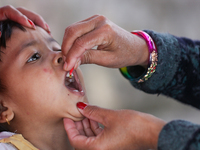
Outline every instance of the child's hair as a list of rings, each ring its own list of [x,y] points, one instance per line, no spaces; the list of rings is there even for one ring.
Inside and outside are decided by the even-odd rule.
[[[4,52],[2,51],[2,47],[6,49],[6,41],[10,39],[12,34],[13,27],[16,27],[22,30],[22,31],[26,31],[26,29],[21,25],[20,24],[10,20],[3,20],[5,21],[0,21],[0,29],[1,33],[0,42],[0,64],[2,61],[2,55]],[[1,79],[1,75],[0,77],[0,93],[1,95],[4,91],[5,93],[6,88]],[[1,113],[1,109],[0,111]]]
[[[0,42],[0,64],[3,63],[2,60],[2,54],[4,54],[4,50],[3,52],[2,48],[6,49],[7,45],[6,47],[6,41],[8,41],[11,37],[13,29],[13,27],[16,27],[23,31],[26,31],[26,29],[21,25],[13,21],[9,20],[3,20],[5,21],[0,21],[0,29],[1,33]],[[6,87],[3,83],[3,82],[1,78],[1,72],[0,74],[0,94],[1,94],[5,93],[6,89]],[[2,124],[0,124],[0,132],[6,130],[4,125]],[[4,110],[5,112],[5,108],[1,105],[3,104],[0,104],[0,115]],[[1,103],[1,99],[0,102]]]

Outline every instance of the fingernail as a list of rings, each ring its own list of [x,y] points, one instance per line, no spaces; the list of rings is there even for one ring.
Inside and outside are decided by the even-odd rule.
[[[77,105],[78,108],[84,110],[87,105],[87,104],[82,102],[78,102]]]
[[[0,39],[2,34],[0,30]]]
[[[67,62],[65,62],[63,66],[63,69],[66,70],[67,70]]]
[[[33,28],[36,29],[35,25],[29,18],[28,21]]]
[[[50,28],[48,24],[47,23],[45,24],[47,32],[50,34],[51,34]]]

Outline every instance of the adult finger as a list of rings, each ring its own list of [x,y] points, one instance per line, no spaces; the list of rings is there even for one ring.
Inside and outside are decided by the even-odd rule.
[[[71,139],[72,139],[77,136],[80,135],[80,134],[77,128],[76,127],[75,122],[73,120],[66,118],[63,119],[65,130],[67,131],[68,137],[70,134]]]
[[[78,101],[77,106],[79,110],[83,115],[89,119],[93,120],[100,123],[106,127],[109,125],[110,120],[113,120],[109,117],[112,117],[113,113],[111,113],[115,110],[111,110],[103,108],[102,108],[95,106],[89,105],[85,103],[81,102],[79,102]]]
[[[94,134],[96,135],[100,134],[103,130],[99,125],[98,122],[91,120],[89,120],[90,122],[91,127]]]
[[[89,136],[94,136],[95,135],[91,129],[90,123],[88,119],[89,118],[85,118],[82,122],[84,129],[86,135]]]
[[[77,61],[81,56],[81,62],[82,64],[89,63],[93,63],[102,65],[101,63],[103,58],[108,56],[104,55],[100,57],[98,52],[93,56],[98,56],[96,57],[88,57],[94,55],[87,55],[92,53],[92,51],[101,51],[99,50],[94,50],[92,49],[93,47],[101,45],[102,48],[107,46],[111,44],[111,40],[108,38],[112,35],[108,35],[107,32],[111,28],[108,26],[104,26],[106,27],[101,27],[101,29],[96,29],[76,39],[72,46],[68,52],[66,56],[67,68],[63,68],[66,70],[70,70],[76,63]],[[90,50],[91,50],[89,53],[87,52]],[[102,52],[101,54],[103,54]]]
[[[19,23],[27,27],[31,28],[35,28],[35,26],[33,22],[31,20],[27,19],[28,18],[19,11],[17,9],[10,5],[6,5],[8,6],[1,7],[0,10],[0,20],[4,20],[9,19]]]
[[[18,7],[17,10],[21,12],[21,13],[25,15],[30,19],[37,25],[41,27],[47,31],[49,33],[50,33],[50,29],[48,25],[41,16],[34,12],[30,11],[25,8],[21,7]]]
[[[69,50],[73,44],[75,40],[79,37],[80,37],[85,34],[93,30],[94,29],[96,24],[94,23],[92,22],[94,22],[94,18],[98,16],[96,15],[94,16],[93,16],[89,18],[79,22],[73,24],[66,28],[65,31],[64,38],[63,36],[62,48],[61,48],[64,55],[66,56]]]
[[[79,122],[75,122],[76,127],[77,129],[81,135],[85,135],[84,128],[82,122],[83,121],[77,121]]]
[[[91,147],[90,144],[91,142],[92,144],[95,139],[95,137],[87,137],[83,135],[81,135],[77,129],[75,124],[73,120],[66,118],[64,118],[64,126],[66,131],[68,135],[69,140],[72,146],[76,147],[76,149],[94,149],[92,148],[88,148]]]

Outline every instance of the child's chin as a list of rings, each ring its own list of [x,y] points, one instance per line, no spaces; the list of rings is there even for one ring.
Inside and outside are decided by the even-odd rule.
[[[78,114],[74,115],[76,116],[71,116],[70,119],[72,119],[74,121],[80,121],[84,119],[85,118],[79,111]]]
[[[82,116],[81,118],[77,118],[73,121],[80,121],[84,119],[86,117]]]
[[[74,121],[80,121],[84,119],[85,118],[82,114],[80,117],[76,117],[70,118]]]

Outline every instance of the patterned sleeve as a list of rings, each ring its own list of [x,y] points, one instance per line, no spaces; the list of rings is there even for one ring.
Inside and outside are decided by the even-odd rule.
[[[133,86],[147,93],[158,94],[162,94],[173,98],[181,102],[191,105],[196,108],[200,109],[200,41],[195,41],[190,39],[184,38],[176,37],[170,34],[164,34],[158,33],[153,31],[145,30],[153,39],[156,45],[158,52],[158,64],[155,73],[146,81],[142,83],[138,83],[134,81],[135,80],[130,81]],[[175,150],[200,149],[200,125],[195,124],[185,121],[175,120],[165,125],[161,132],[159,136],[158,149],[161,150]],[[134,65],[132,69],[134,71]]]
[[[153,93],[162,94],[173,98],[182,102],[193,106],[200,109],[200,51],[200,41],[195,41],[185,38],[179,38],[169,34],[162,34],[151,31],[145,31],[151,36],[156,44],[158,51],[158,64],[155,72],[150,79],[142,83],[138,83],[133,80],[131,83],[133,86],[144,91],[148,93]]]

